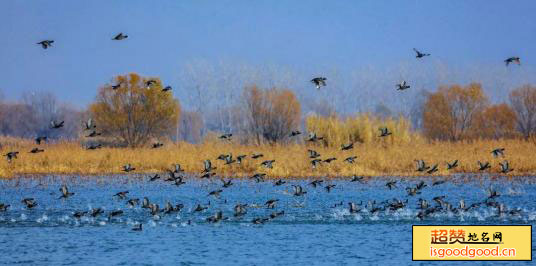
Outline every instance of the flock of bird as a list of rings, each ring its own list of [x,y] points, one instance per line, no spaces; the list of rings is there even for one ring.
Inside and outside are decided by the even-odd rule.
[[[146,210],[146,216],[154,220],[161,220],[165,215],[190,214],[199,214],[212,213],[212,215],[205,215],[203,219],[205,223],[217,223],[223,221],[232,221],[249,222],[253,224],[263,224],[286,215],[289,207],[303,208],[307,205],[306,197],[311,190],[317,195],[322,193],[319,189],[323,189],[327,193],[331,193],[337,189],[353,188],[349,184],[366,184],[371,180],[361,176],[353,176],[348,179],[335,182],[321,179],[290,181],[280,179],[269,183],[261,178],[256,181],[265,184],[264,188],[271,186],[285,188],[279,193],[295,199],[295,205],[282,204],[283,199],[279,196],[262,193],[269,198],[260,201],[249,198],[241,199],[248,202],[236,202],[232,203],[225,198],[225,191],[235,185],[232,179],[226,180],[221,178],[221,186],[215,178],[209,181],[208,204],[194,203],[188,208],[184,203],[173,203],[167,200],[162,208],[158,203],[152,201],[147,197],[139,198],[129,196],[129,190],[118,191],[114,194],[110,193],[109,197],[121,203],[129,209],[120,208],[110,210],[100,207],[87,210],[72,210],[69,215],[74,219],[105,217],[108,221],[127,214],[128,209]],[[465,215],[475,211],[486,211],[491,213],[490,217],[515,219],[520,217],[527,211],[520,208],[510,208],[498,200],[502,194],[490,186],[487,190],[487,196],[478,201],[478,197],[473,198],[471,204],[467,204],[463,198],[455,205],[447,201],[448,194],[442,194],[426,198],[416,198],[428,187],[444,186],[450,179],[436,179],[431,182],[418,181],[406,182],[410,185],[405,187],[406,195],[405,199],[394,198],[390,200],[372,200],[358,202],[347,199],[346,203],[342,201],[336,201],[328,207],[332,209],[345,210],[346,215],[366,215],[373,217],[392,214],[406,210],[414,210],[412,219],[423,220],[432,219],[441,215]],[[179,186],[186,184],[186,177],[176,177],[183,171],[178,165],[166,180],[157,175],[145,179],[147,183],[160,182],[169,182],[174,185]],[[68,186],[64,184],[59,189],[60,195],[56,200],[67,201],[79,195],[69,190]],[[21,200],[22,206],[29,211],[37,209],[40,205],[35,198],[28,197]],[[388,180],[385,184],[386,191],[397,190],[402,182],[398,180]],[[11,203],[0,202],[0,216],[10,212]],[[257,210],[255,216],[249,215],[249,221],[246,215],[250,209],[266,210],[262,216]],[[141,222],[136,222],[131,229],[135,231],[143,230]],[[415,208],[410,206],[410,198],[414,198],[417,204]],[[225,210],[234,205],[232,214]],[[220,204],[211,204],[211,199],[217,200]],[[192,184],[198,183],[198,179],[191,179]],[[260,192],[261,187],[250,190]],[[191,224],[192,220],[188,220],[185,224]],[[434,192],[430,191],[429,196]],[[232,206],[224,207],[228,204]]]

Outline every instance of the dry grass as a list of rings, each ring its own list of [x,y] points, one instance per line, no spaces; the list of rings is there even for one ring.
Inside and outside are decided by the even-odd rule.
[[[272,178],[294,177],[325,176],[329,177],[359,175],[370,176],[417,176],[414,159],[423,159],[429,164],[439,163],[440,171],[434,175],[445,175],[462,172],[478,172],[477,161],[490,161],[492,168],[489,172],[498,173],[500,168],[498,163],[506,159],[515,170],[509,175],[527,175],[536,173],[536,142],[517,140],[458,142],[454,143],[446,142],[428,143],[422,140],[411,143],[393,143],[388,140],[382,143],[356,144],[351,151],[342,151],[338,148],[321,147],[317,145],[290,144],[286,145],[243,146],[220,142],[195,145],[186,143],[168,144],[159,149],[150,149],[106,148],[90,151],[83,149],[78,142],[65,142],[41,145],[45,152],[37,154],[28,153],[35,145],[32,141],[10,138],[0,138],[2,156],[9,151],[20,151],[19,158],[9,163],[3,158],[0,162],[0,177],[40,174],[90,175],[121,174],[122,164],[131,163],[136,169],[135,173],[155,173],[170,169],[174,163],[179,163],[190,173],[201,173],[204,159],[210,159],[217,168],[215,173],[225,176],[248,176],[258,172],[265,173]],[[307,149],[313,149],[320,153],[322,159],[337,156],[338,160],[329,164],[325,163],[316,169],[312,169],[308,156]],[[227,166],[221,161],[216,159],[219,155],[231,153],[235,156],[242,154],[249,155],[242,165]],[[445,162],[460,159],[460,166],[454,171],[447,172]],[[506,149],[504,158],[493,158],[491,150],[500,146]],[[276,159],[273,169],[266,169],[259,165],[263,160]],[[352,155],[358,156],[355,165],[343,162],[344,158]],[[253,153],[263,153],[265,157],[255,160],[248,157]]]

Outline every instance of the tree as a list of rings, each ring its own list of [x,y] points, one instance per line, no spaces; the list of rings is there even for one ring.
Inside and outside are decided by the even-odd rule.
[[[516,114],[517,122],[517,127],[526,138],[532,134],[536,133],[536,87],[530,85],[526,85],[512,91],[509,96],[512,108]]]
[[[267,90],[260,89],[255,85],[244,88],[243,96],[245,107],[244,113],[246,117],[245,122],[245,131],[248,136],[252,137],[257,144],[267,141],[271,143],[284,140],[288,137],[292,130],[298,129],[301,115],[301,106],[294,93],[287,89],[278,89],[274,88]]]
[[[100,88],[95,101],[89,108],[91,114],[96,122],[97,126],[104,134],[115,138],[131,147],[135,147],[143,145],[149,141],[151,137],[158,137],[172,133],[176,128],[180,115],[180,105],[178,100],[174,99],[171,93],[162,91],[163,86],[160,80],[156,78],[143,78],[134,73],[116,77],[114,83]],[[155,82],[148,86],[147,82],[151,80]],[[115,90],[112,85],[121,85]]]
[[[484,109],[484,111],[479,114],[475,120],[475,124],[474,137],[490,138],[495,139],[505,138],[512,137],[516,135],[516,114],[511,107],[504,103],[490,106]]]
[[[201,132],[203,125],[201,114],[197,112],[182,112],[181,116],[179,128],[179,135],[178,139],[186,141],[192,143],[199,143],[201,140]]]
[[[458,85],[454,85],[449,87],[442,87],[435,93],[430,94],[425,104],[425,109],[423,115],[423,124],[425,135],[434,139],[442,139],[459,140],[467,136],[473,125],[474,119],[487,105],[488,100],[484,93],[480,84],[472,83],[465,87],[462,87]]]

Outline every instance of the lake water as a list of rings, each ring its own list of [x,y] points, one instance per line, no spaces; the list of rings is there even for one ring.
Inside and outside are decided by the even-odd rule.
[[[29,264],[34,265],[312,265],[397,265],[412,264],[411,229],[413,224],[536,224],[536,184],[531,177],[510,180],[471,176],[457,176],[443,184],[431,186],[437,178],[415,179],[397,182],[397,188],[389,190],[385,185],[389,178],[378,178],[364,182],[351,182],[342,179],[325,182],[316,188],[308,184],[313,180],[292,180],[282,186],[274,186],[272,179],[259,183],[249,180],[235,180],[232,186],[223,189],[220,179],[204,180],[186,178],[186,184],[178,187],[171,183],[158,180],[151,183],[147,178],[119,176],[107,177],[56,177],[26,178],[0,181],[0,203],[12,205],[5,211],[0,213],[0,263],[7,265]],[[506,210],[521,210],[515,215],[498,215],[495,207],[482,206],[465,211],[444,211],[435,213],[422,220],[418,218],[418,198],[427,199],[431,206],[437,205],[432,198],[442,195],[456,208],[463,197],[467,206],[486,200],[488,187],[494,187],[500,194],[495,201],[505,204]],[[140,207],[144,196],[163,209],[166,202],[185,205],[180,211],[168,214],[161,212],[154,217],[148,209]],[[416,184],[423,179],[427,185],[418,196],[408,196],[405,188]],[[373,212],[371,207],[381,207],[393,202],[395,198],[407,203],[405,207],[395,210],[387,208]],[[76,219],[73,214],[78,211],[89,211],[94,208],[102,208],[104,213],[94,217],[88,214]],[[233,215],[236,203],[248,203],[247,214],[237,218]],[[260,224],[251,223],[254,218],[264,218],[277,211],[284,211],[283,215]],[[59,199],[61,184],[66,184],[74,195],[66,199]],[[222,211],[224,219],[216,223],[207,223],[206,218],[212,216],[218,211]],[[38,205],[30,210],[20,201],[24,198],[34,198]],[[302,196],[293,196],[292,185],[300,185],[308,192]],[[348,202],[361,203],[359,213],[349,213]],[[274,209],[267,209],[264,205],[268,199],[279,199]],[[127,206],[127,199],[140,198],[140,205],[132,207]],[[125,200],[113,196],[119,191],[129,191]],[[123,214],[109,219],[109,212],[122,209]],[[209,208],[200,212],[193,212],[198,203]],[[209,192],[222,189],[220,197],[208,196]],[[329,184],[337,185],[328,193],[324,187]],[[437,265],[454,265],[460,262],[441,262]],[[132,231],[141,222],[143,231]],[[515,262],[528,266],[531,262]],[[371,206],[368,202],[373,200],[377,203]]]

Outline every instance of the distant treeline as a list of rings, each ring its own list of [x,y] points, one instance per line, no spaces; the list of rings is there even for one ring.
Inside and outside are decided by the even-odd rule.
[[[0,135],[28,138],[46,136],[50,139],[87,139],[88,132],[84,130],[83,122],[92,117],[97,126],[95,130],[102,134],[91,141],[112,141],[123,145],[142,146],[154,141],[180,140],[196,143],[216,138],[223,134],[233,134],[232,140],[244,144],[303,142],[309,132],[315,132],[326,146],[335,146],[355,142],[381,142],[386,143],[409,142],[417,138],[452,141],[474,139],[528,138],[536,134],[536,87],[528,85],[512,90],[505,103],[491,104],[480,84],[442,86],[434,93],[424,93],[421,104],[414,104],[409,117],[399,113],[392,113],[387,106],[379,104],[373,112],[338,115],[329,104],[316,108],[318,112],[303,114],[301,103],[291,88],[260,88],[255,85],[245,85],[242,93],[234,105],[203,110],[182,110],[178,99],[174,98],[170,87],[166,88],[158,78],[144,78],[136,74],[120,75],[100,88],[94,102],[84,111],[58,101],[53,94],[45,92],[26,94],[17,102],[0,101]],[[393,134],[387,138],[378,138],[380,127],[387,127]],[[65,126],[60,130],[53,130],[50,126],[51,121],[65,121]],[[299,131],[304,133],[297,136],[292,131]]]

